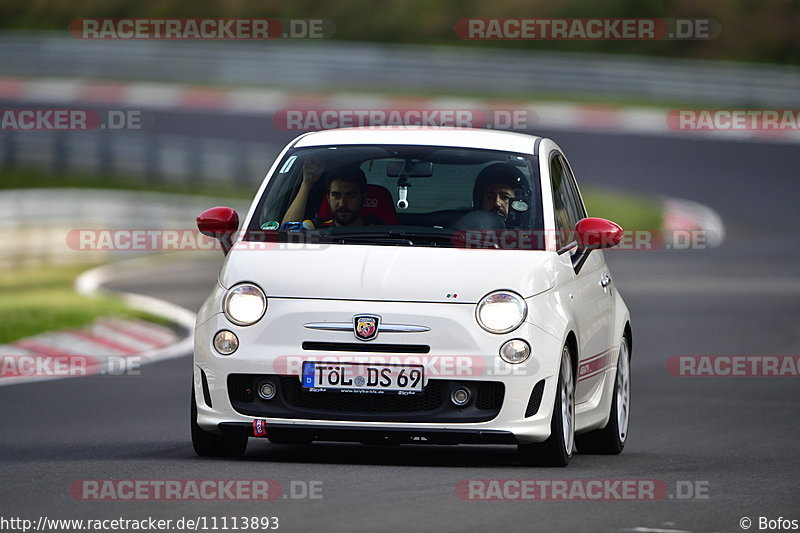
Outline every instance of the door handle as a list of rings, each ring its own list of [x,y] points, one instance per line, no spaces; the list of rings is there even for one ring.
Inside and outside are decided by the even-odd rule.
[[[611,282],[611,278],[607,275],[604,275],[600,280],[600,285],[604,288],[608,287],[608,286]]]

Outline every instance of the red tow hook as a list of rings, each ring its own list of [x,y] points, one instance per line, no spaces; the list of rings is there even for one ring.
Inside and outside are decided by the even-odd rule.
[[[252,424],[253,436],[256,437],[267,437],[267,427],[266,420],[260,419],[255,419]]]

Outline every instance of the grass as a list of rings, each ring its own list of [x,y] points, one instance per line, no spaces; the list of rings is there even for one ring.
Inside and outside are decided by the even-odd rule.
[[[133,317],[168,325],[168,321],[148,314],[127,308],[121,301],[110,296],[89,297],[78,294],[73,290],[73,281],[86,267],[44,267],[15,271],[5,271],[0,279],[0,343],[6,343],[48,331],[79,328],[90,325],[97,318],[110,316]]]
[[[58,175],[41,171],[21,168],[17,169],[0,171],[0,189],[43,188],[86,188],[173,193],[212,196],[223,198],[252,198],[256,185],[247,190],[233,185],[217,184],[187,184],[164,182],[152,182],[139,178],[115,175],[107,176],[100,176],[88,174],[72,173]]]
[[[605,218],[615,222],[627,230],[659,230],[662,222],[662,210],[659,202],[650,197],[627,193],[605,188],[583,187],[582,194],[589,216]]]

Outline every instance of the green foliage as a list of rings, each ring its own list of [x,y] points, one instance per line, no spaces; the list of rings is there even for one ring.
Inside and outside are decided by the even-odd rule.
[[[252,198],[256,185],[246,189],[230,184],[207,184],[168,182],[151,182],[126,176],[104,176],[76,173],[57,175],[29,169],[22,168],[13,170],[0,171],[0,189],[39,188],[59,188],[63,187],[78,188],[92,188],[180,193],[228,198]]]
[[[660,230],[662,219],[662,212],[660,204],[654,199],[647,197],[604,188],[582,187],[582,196],[586,205],[587,212],[589,216],[609,219],[615,222],[627,230]]]
[[[74,280],[86,267],[42,267],[10,271],[3,271],[0,280],[0,343],[7,343],[44,332],[65,329],[74,329],[88,326],[97,318],[109,316],[131,316],[164,324],[163,319],[126,308],[120,301],[109,296],[97,297],[82,296],[74,292],[72,285]]]
[[[289,2],[274,0],[196,0],[190,4],[177,0],[163,0],[148,3],[120,0],[5,0],[0,6],[0,28],[65,30],[70,21],[78,18],[115,17],[167,18],[171,17],[324,18],[333,21],[336,27],[335,39],[353,41],[450,44],[465,47],[506,47],[510,48],[636,54],[800,64],[800,2],[793,0],[728,0],[607,0],[603,2],[590,2],[586,0],[501,0],[490,2],[475,0],[383,0],[379,2],[367,2],[363,0],[296,0]],[[714,18],[722,25],[722,35],[710,40],[606,41],[493,41],[473,42],[461,41],[452,29],[457,19],[474,17],[497,18],[579,18],[602,17],[638,18]]]

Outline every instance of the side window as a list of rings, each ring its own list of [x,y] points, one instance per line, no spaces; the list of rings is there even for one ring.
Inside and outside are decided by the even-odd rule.
[[[280,221],[282,217],[292,200],[295,196],[302,180],[302,160],[299,162],[297,156],[290,156],[286,163],[280,168],[268,186],[270,192],[270,196],[275,199],[268,203],[264,203],[261,207],[260,217],[258,220],[259,226],[270,221]]]
[[[550,167],[551,182],[553,193],[554,210],[557,238],[557,245],[559,249],[573,241],[572,235],[575,225],[583,216],[581,211],[582,207],[578,205],[579,202],[570,182],[571,176],[559,156],[555,155],[551,158]]]
[[[587,217],[586,209],[581,199],[573,173],[567,162],[559,154],[558,158],[562,165],[568,178],[569,189],[578,215],[577,221]]]

